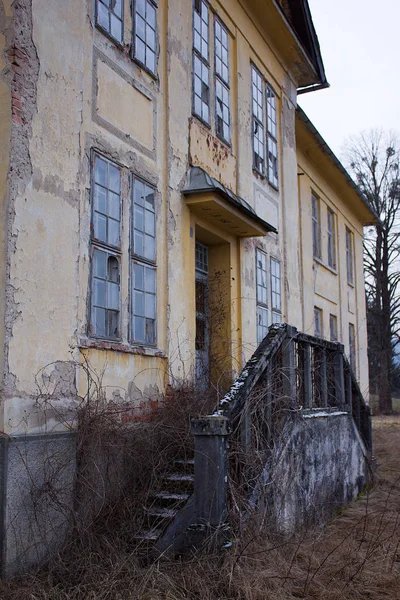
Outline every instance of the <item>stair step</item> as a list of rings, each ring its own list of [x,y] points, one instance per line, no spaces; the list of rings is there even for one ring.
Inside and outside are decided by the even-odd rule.
[[[174,509],[164,508],[165,507],[157,508],[152,507],[150,508],[144,510],[146,510],[146,514],[151,517],[157,517],[165,519],[171,519],[175,517],[178,511]]]
[[[138,541],[156,541],[161,534],[162,533],[162,529],[149,529],[151,530],[141,529],[134,537],[134,539]]]
[[[190,495],[189,493],[175,493],[168,491],[162,491],[153,495],[154,498],[159,500],[170,504],[174,504],[186,502]]]
[[[189,466],[194,466],[194,459],[177,459],[173,462],[178,465]]]
[[[173,474],[166,476],[167,481],[182,482],[193,483],[194,481],[194,476],[190,474],[173,473]]]

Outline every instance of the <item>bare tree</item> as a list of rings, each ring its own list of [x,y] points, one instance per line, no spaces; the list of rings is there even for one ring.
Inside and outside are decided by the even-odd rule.
[[[393,349],[395,344],[400,341],[399,329],[400,321],[400,298],[398,294],[400,255],[400,215],[397,211],[400,207],[400,148],[398,142],[393,135],[375,131],[371,131],[350,140],[347,146],[347,154],[349,169],[368,202],[379,217],[378,223],[366,229],[364,240],[364,266],[366,277],[366,285],[370,380],[371,390],[379,393],[379,408],[382,413],[392,412],[391,377],[393,362]]]

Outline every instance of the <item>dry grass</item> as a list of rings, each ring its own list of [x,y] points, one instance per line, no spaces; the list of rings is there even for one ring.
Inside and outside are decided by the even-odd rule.
[[[213,556],[198,556],[185,561],[161,561],[150,566],[140,565],[134,553],[117,533],[111,534],[104,522],[94,533],[73,541],[68,549],[47,567],[22,579],[0,584],[0,600],[187,600],[222,600],[226,599],[249,600],[285,600],[297,598],[332,600],[387,599],[400,599],[400,475],[398,456],[400,445],[400,416],[374,417],[374,452],[378,460],[375,488],[338,515],[321,531],[305,534],[285,541],[250,532],[225,555]]]

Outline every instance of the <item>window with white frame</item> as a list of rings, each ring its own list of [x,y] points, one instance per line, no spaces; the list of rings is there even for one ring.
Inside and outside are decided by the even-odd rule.
[[[313,254],[314,258],[321,258],[321,238],[320,215],[320,202],[318,197],[312,192],[312,234],[313,250]]]
[[[203,0],[194,0],[193,9],[193,107],[193,112],[206,123],[210,125],[210,78],[209,55],[209,11],[208,4]]]
[[[272,257],[270,261],[271,275],[271,314],[273,323],[281,322],[281,265],[279,261]]]
[[[353,234],[346,226],[346,259],[347,279],[348,283],[352,285],[354,284],[354,279],[353,244]]]
[[[328,260],[328,266],[334,269],[336,268],[336,243],[335,220],[335,215],[333,211],[328,207],[327,212],[327,242]]]
[[[94,153],[93,158],[92,189],[91,248],[91,290],[90,333],[95,336],[115,340],[120,338],[120,287],[121,231],[121,171],[119,167],[110,161]]]
[[[134,0],[133,7],[133,14],[134,42],[132,50],[134,58],[150,71],[154,73],[156,69],[156,55],[157,33],[156,4],[150,0]]]
[[[227,30],[218,17],[215,17],[214,34],[215,70],[215,95],[216,111],[215,115],[216,121],[216,135],[225,142],[230,143],[230,108],[229,85],[229,39]]]
[[[118,42],[121,43],[123,38],[123,0],[96,0],[96,23],[107,33]]]
[[[274,187],[278,187],[278,161],[277,138],[277,125],[276,102],[276,98],[275,93],[271,87],[267,84],[266,87],[266,97],[267,119],[267,142],[268,164],[268,180]]]
[[[253,144],[253,168],[261,174],[264,174],[265,153],[264,146],[264,123],[263,80],[261,75],[257,69],[252,65],[251,71],[252,73],[252,122]]]
[[[257,319],[257,343],[260,343],[268,332],[268,299],[267,276],[267,255],[259,249],[256,249],[256,289],[257,309],[256,313]]]
[[[317,337],[323,337],[323,326],[322,315],[323,317],[322,309],[318,308],[319,307],[314,307],[314,335]]]
[[[155,197],[154,188],[150,186],[139,178],[133,177],[132,188],[132,209],[131,246],[131,336],[132,342],[150,345],[155,345],[156,341],[156,230]]]
[[[329,318],[330,332],[330,341],[337,341],[337,319],[336,315],[330,314]]]

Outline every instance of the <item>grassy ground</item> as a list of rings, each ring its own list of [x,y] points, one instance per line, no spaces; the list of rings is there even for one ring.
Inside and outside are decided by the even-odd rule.
[[[387,417],[374,417],[374,453],[377,459],[376,481],[374,488],[338,515],[322,530],[295,538],[285,542],[251,534],[241,545],[235,544],[231,552],[224,556],[198,557],[186,562],[164,562],[145,567],[139,565],[135,557],[107,535],[84,542],[78,542],[48,568],[17,581],[0,584],[0,600],[227,600],[286,600],[299,598],[329,600],[400,599],[400,415]]]
[[[378,396],[370,394],[370,405],[372,409],[373,414],[377,414],[378,412]],[[393,397],[392,399],[392,403],[393,411],[396,413],[400,414],[400,397]]]

